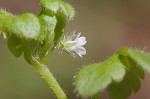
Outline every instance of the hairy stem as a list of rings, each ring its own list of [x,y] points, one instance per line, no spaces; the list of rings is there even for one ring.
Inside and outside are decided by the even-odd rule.
[[[40,60],[42,64],[46,64],[48,61],[48,60],[52,53],[55,49],[55,47],[54,47],[50,49],[49,49],[46,54],[44,58],[40,59]]]
[[[22,39],[24,45],[27,46],[23,49],[25,49],[25,54],[26,54],[28,59],[29,59],[31,63],[40,74],[42,77],[43,78],[44,78],[47,83],[54,93],[58,99],[67,99],[67,96],[66,95],[56,80],[53,75],[50,71],[48,67],[46,65],[42,64],[35,59],[31,54],[28,44],[25,38]]]
[[[33,60],[32,63],[37,71],[39,72],[42,77],[43,78],[44,78],[47,83],[54,93],[58,99],[67,99],[67,96],[66,95],[60,86],[57,82],[53,75],[50,71],[47,66],[42,64],[37,61],[32,57]]]

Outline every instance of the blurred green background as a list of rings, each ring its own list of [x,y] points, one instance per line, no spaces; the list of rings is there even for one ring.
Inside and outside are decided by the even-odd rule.
[[[72,4],[76,11],[76,16],[74,20],[68,23],[66,29],[66,33],[75,30],[78,32],[82,32],[82,35],[86,36],[87,40],[87,43],[85,47],[87,50],[87,55],[82,58],[74,58],[69,55],[65,54],[66,53],[61,54],[57,51],[52,55],[48,65],[51,70],[69,97],[69,99],[80,99],[74,92],[74,84],[73,86],[74,79],[73,77],[80,68],[87,64],[92,63],[98,62],[102,61],[110,56],[120,48],[123,47],[130,47],[134,48],[143,49],[150,52],[150,1],[148,0],[64,0]],[[51,92],[47,85],[31,65],[27,64],[23,57],[16,59],[8,50],[6,41],[0,37],[0,99],[54,99],[56,98]],[[39,0],[0,0],[0,7],[7,10],[7,11],[12,13],[18,15],[25,12],[31,12],[35,14],[38,14],[40,10]],[[150,77],[146,73],[146,77],[144,81],[142,81],[142,85],[140,91],[136,94],[131,96],[129,99],[150,99],[150,89],[149,85],[150,81]],[[105,91],[102,95],[102,99],[110,99]]]

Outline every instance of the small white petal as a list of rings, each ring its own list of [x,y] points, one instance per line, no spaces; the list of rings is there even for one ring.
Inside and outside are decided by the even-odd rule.
[[[86,49],[84,47],[77,45],[75,46],[73,46],[67,49],[68,51],[77,53],[81,58],[83,54],[84,56],[86,53]]]
[[[86,49],[83,47],[78,47],[78,50],[77,48],[76,52],[81,58],[83,54],[84,56],[86,53]]]
[[[78,51],[78,47],[74,46],[73,46],[69,48],[68,47],[68,51],[72,52],[76,52],[77,49]]]
[[[77,44],[82,46],[86,44],[86,38],[84,37],[80,37],[75,40],[77,43]]]

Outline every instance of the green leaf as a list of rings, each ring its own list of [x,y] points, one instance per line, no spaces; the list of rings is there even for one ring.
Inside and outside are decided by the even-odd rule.
[[[121,55],[119,56],[120,60],[124,63],[124,65],[128,67],[127,71],[126,76],[125,76],[123,81],[119,83],[114,82],[108,87],[108,91],[110,99],[127,99],[133,92],[137,92],[139,89],[141,85],[140,79],[144,79],[144,73],[143,69],[140,69],[142,68],[137,65],[139,64],[137,64],[131,59]],[[123,61],[126,60],[125,62]],[[131,66],[128,66],[129,65]]]
[[[144,77],[144,72],[141,66],[134,61],[134,60],[127,56],[124,56],[120,54],[119,57],[120,61],[126,66],[126,71],[128,72],[132,72],[138,76],[139,78],[144,79],[145,75]],[[119,51],[122,52],[122,51],[123,50]]]
[[[41,25],[41,34],[40,35],[41,39],[44,39],[43,44],[41,46],[40,58],[42,59],[45,55],[46,53],[47,55],[47,52],[52,45],[54,41],[55,33],[55,31],[54,31],[56,27],[57,21],[56,17],[55,16],[51,17],[47,15],[41,14],[39,17],[39,18]]]
[[[101,62],[103,63],[93,64],[89,65],[82,69],[81,70],[77,75],[76,78],[76,86],[78,91],[81,96],[86,97],[93,96],[99,92],[99,91],[103,91],[106,87],[114,81],[118,82],[122,81],[125,74],[125,67],[120,61],[118,57],[118,54],[115,55],[107,60],[108,61]]]
[[[11,35],[8,39],[7,43],[8,45],[9,50],[10,50],[15,57],[20,57],[22,55],[23,51],[23,46],[21,40],[21,39],[14,35]]]
[[[45,10],[49,10],[51,14],[54,13],[54,14],[59,13],[63,14],[70,20],[75,14],[75,12],[71,5],[67,4],[68,3],[63,2],[60,0],[41,0],[41,5],[44,11]]]
[[[42,10],[39,16],[29,13],[27,13],[17,16],[2,10],[0,10],[0,32],[2,32],[4,36],[4,37],[8,38],[8,46],[10,50],[16,57],[20,57],[23,53],[26,60],[29,64],[34,65],[34,66],[47,82],[50,87],[58,98],[61,99],[67,99],[67,97],[55,79],[52,74],[45,65],[48,60],[49,57],[56,47],[63,35],[65,26],[66,24],[66,19],[71,19],[74,15],[75,14],[74,10],[69,4],[65,3],[60,0],[41,0]]]
[[[98,93],[104,91],[102,90],[108,89],[109,95],[110,95],[110,99],[125,99],[130,96],[133,92],[137,92],[139,89],[141,84],[140,80],[143,79],[144,79],[144,70],[148,70],[146,71],[150,72],[150,56],[148,53],[141,51],[128,48],[123,48],[115,54],[110,58],[101,63],[93,64],[91,64],[80,70],[76,77],[76,87],[79,94],[83,97],[88,97],[96,95]],[[119,79],[114,79],[117,77],[119,77]]]
[[[73,18],[75,14],[74,8],[69,4],[62,2],[60,4],[60,13],[62,11],[64,15],[68,17],[69,20]]]
[[[122,51],[125,51],[127,56],[134,60],[135,62],[141,66],[141,68],[142,68],[150,73],[150,54],[143,51],[136,50],[130,49],[125,49],[127,50],[123,50],[120,52],[121,54],[125,52]]]
[[[26,38],[37,39],[38,39],[38,38],[40,31],[40,24],[38,19],[35,15],[28,13],[24,14],[21,15],[16,17],[15,22],[11,25],[13,25],[12,28],[11,32],[16,33],[17,33],[22,36]]]
[[[13,33],[13,34],[22,38],[23,37],[33,39],[38,39],[38,38],[40,31],[40,24],[38,18],[34,15],[29,13],[23,14],[19,16],[15,16],[11,14],[4,11],[0,10],[0,28],[1,32],[9,33]]]
[[[55,32],[54,34],[57,21],[57,18],[54,16],[50,17],[52,16],[44,15],[45,14],[39,15],[37,18],[35,15],[28,13],[17,16],[15,16],[11,14],[4,11],[0,11],[0,30],[4,33],[2,34],[6,34],[6,38],[7,36],[10,37],[8,41],[10,51],[17,57],[19,57],[20,56],[19,51],[18,52],[16,51],[20,49],[16,49],[15,46],[17,46],[18,47],[20,43],[22,39],[23,38],[27,40],[28,44],[30,50],[32,55],[36,57],[42,56],[40,58],[45,56],[45,55],[47,51],[51,46],[54,40]],[[18,42],[17,38],[21,38],[20,39],[20,42]],[[13,34],[13,37],[9,36]],[[16,39],[16,42],[15,41],[14,39]],[[14,40],[13,42],[11,41]],[[14,38],[15,36],[16,38]],[[14,44],[16,43],[16,45]],[[17,45],[18,43],[18,46]]]
[[[13,27],[11,27],[14,22],[14,20],[16,17],[11,14],[6,12],[2,10],[0,10],[0,30],[3,34],[4,33],[4,31],[7,36],[8,34],[9,33],[13,33],[9,30]],[[14,33],[14,35],[15,35],[15,34]],[[6,33],[7,33],[7,34],[6,34]]]
[[[57,20],[55,16],[51,17],[47,15],[41,14],[40,16],[39,14],[39,19],[41,26],[41,30],[39,36],[40,42],[41,40],[45,40],[45,39],[47,36],[51,38],[49,40],[48,38],[49,42],[52,42],[54,39],[54,30],[56,26]]]
[[[127,73],[124,79],[121,83],[113,83],[108,87],[108,91],[110,99],[127,99],[132,93],[133,92],[137,92],[139,89],[141,84],[140,80],[136,75],[131,73],[130,71],[129,73]]]

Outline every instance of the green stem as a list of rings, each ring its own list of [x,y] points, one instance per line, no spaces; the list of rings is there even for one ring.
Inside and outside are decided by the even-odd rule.
[[[23,49],[25,49],[25,54],[26,54],[28,59],[29,59],[31,63],[40,74],[42,77],[43,78],[44,78],[47,83],[54,93],[58,99],[67,99],[67,96],[66,95],[56,80],[53,75],[50,71],[48,67],[47,66],[42,64],[39,62],[31,55],[30,50],[30,49],[27,42],[25,38],[22,39],[24,45],[27,46]]]
[[[63,90],[62,90],[60,86],[57,82],[53,75],[50,71],[47,66],[40,63],[35,60],[35,58],[31,58],[33,59],[32,63],[37,71],[39,72],[42,77],[43,78],[44,78],[47,83],[52,90],[54,92],[58,99],[67,99],[67,97]]]
[[[48,60],[52,53],[55,49],[55,47],[54,47],[50,49],[49,49],[46,54],[44,58],[40,59],[40,60],[42,64],[46,64],[48,61]]]

